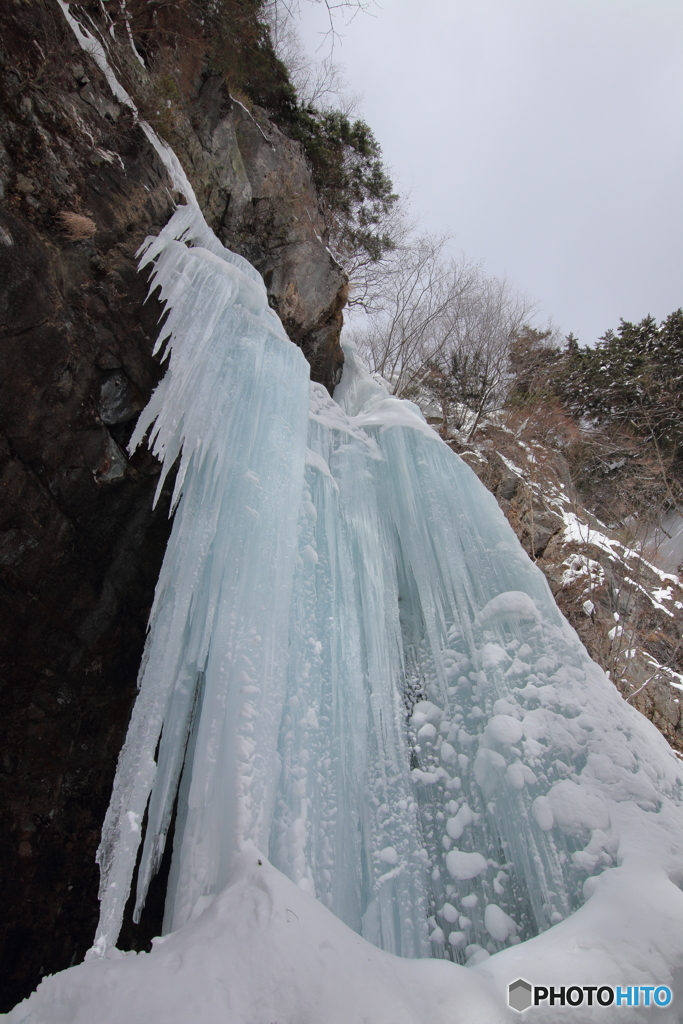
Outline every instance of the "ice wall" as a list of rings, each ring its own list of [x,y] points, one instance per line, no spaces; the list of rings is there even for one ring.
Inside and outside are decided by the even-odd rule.
[[[559,922],[581,906],[605,870],[644,857],[678,883],[681,877],[681,768],[660,734],[621,698],[560,615],[541,572],[528,560],[492,496],[424,421],[417,407],[389,396],[348,348],[343,379],[333,400],[321,386],[309,385],[307,366],[268,307],[265,290],[256,271],[213,239],[195,205],[181,208],[143,255],[169,312],[161,335],[169,356],[169,370],[138,424],[133,444],[147,432],[166,473],[180,452],[176,516],[153,607],[138,699],[120,762],[99,856],[102,873],[102,918],[95,951],[114,945],[137,856],[145,807],[149,817],[138,871],[137,914],[161,856],[177,794],[178,812],[164,928],[170,932],[196,917],[228,882],[235,852],[252,841],[288,876],[371,942],[397,955],[443,957],[472,965]]]
[[[417,409],[386,394],[347,348],[344,376],[333,400],[313,384],[305,504],[300,527],[301,561],[295,586],[289,690],[280,742],[284,766],[270,847],[272,861],[378,946],[403,955],[436,955],[471,964],[562,921],[582,904],[602,871],[643,852],[643,836],[650,833],[656,861],[679,880],[682,862],[674,851],[681,828],[681,771],[673,753],[653,727],[626,705],[558,611],[542,573],[529,561],[496,503],[467,466],[428,428]]]

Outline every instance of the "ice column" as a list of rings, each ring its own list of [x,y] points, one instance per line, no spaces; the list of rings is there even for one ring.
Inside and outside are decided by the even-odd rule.
[[[375,440],[353,426],[321,386],[312,385],[305,499],[300,522],[300,557],[293,597],[288,692],[280,739],[283,767],[270,846],[272,862],[314,894],[347,923],[384,949],[406,956],[428,955],[426,860],[413,792],[407,743],[397,568],[392,523],[386,516],[371,468],[385,460]]]
[[[681,771],[662,737],[619,696],[558,611],[542,573],[526,556],[494,499],[424,421],[417,407],[392,397],[371,378],[349,346],[342,381],[332,401],[321,387],[312,384],[306,484],[299,528],[300,558],[294,582],[288,686],[279,743],[283,763],[270,842],[271,860],[371,941],[401,955],[433,955],[471,963],[562,921],[583,903],[597,875],[623,859],[639,835],[662,827],[662,850],[671,848],[660,811],[677,815],[679,835]]]
[[[154,260],[152,282],[169,311],[157,346],[165,345],[170,365],[138,425],[132,443],[137,445],[152,423],[150,443],[164,464],[159,487],[180,453],[174,500],[179,502],[150,617],[150,630],[139,681],[140,691],[121,757],[100,846],[102,916],[97,941],[99,950],[115,942],[139,844],[141,824],[151,790],[148,821],[138,883],[138,908],[162,854],[179,780],[182,776],[173,868],[167,901],[167,929],[179,926],[228,880],[232,851],[243,837],[267,847],[273,800],[279,772],[277,745],[287,658],[289,608],[296,557],[296,530],[302,492],[307,423],[308,366],[269,308],[262,279],[246,261],[224,249],[210,233],[195,207],[181,207],[158,238],[150,241],[143,262]]]

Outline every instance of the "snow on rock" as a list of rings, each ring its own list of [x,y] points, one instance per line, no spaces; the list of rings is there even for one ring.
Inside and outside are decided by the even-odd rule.
[[[504,757],[495,751],[482,746],[478,751],[474,763],[473,770],[474,778],[485,796],[492,796],[497,788],[501,777],[507,768],[507,763]]]
[[[523,726],[519,720],[509,715],[501,714],[493,716],[488,722],[484,729],[483,736],[484,742],[503,745],[512,745],[519,742],[523,735]]]
[[[459,914],[456,908],[451,903],[445,903],[440,912],[441,916],[448,922],[452,924],[458,921]]]
[[[564,459],[552,439],[531,439],[529,443],[496,418],[486,426],[486,440],[468,444],[462,454],[495,493],[526,550],[539,560],[561,607],[595,659],[607,669],[614,684],[637,709],[656,724],[676,750],[683,750],[683,732],[677,674],[680,658],[679,639],[683,622],[683,586],[673,572],[681,559],[661,563],[660,556],[670,554],[680,542],[680,516],[670,512],[655,530],[642,534],[629,547],[616,527],[608,527],[577,502]],[[504,485],[512,471],[516,485],[511,502]],[[657,659],[652,658],[652,641],[657,635]],[[614,628],[613,613],[620,615],[620,628]]]
[[[410,723],[417,727],[426,722],[438,722],[441,718],[443,713],[440,708],[430,701],[426,700],[421,700],[415,704]]]
[[[580,835],[593,829],[604,829],[609,827],[609,813],[605,804],[599,797],[593,794],[584,786],[580,786],[568,779],[559,782],[550,789],[547,796],[554,822],[568,835]]]
[[[488,866],[486,859],[478,852],[469,853],[458,850],[451,850],[446,856],[446,866],[451,876],[458,881],[464,881],[474,878],[487,870]]]
[[[478,820],[478,815],[473,813],[466,801],[460,807],[454,817],[448,819],[446,823],[446,829],[448,834],[452,839],[456,840],[460,839],[466,827],[474,823]]]
[[[508,785],[514,789],[522,790],[525,785],[535,785],[538,781],[532,770],[526,765],[520,762],[516,762],[507,766],[506,771],[506,781]]]
[[[394,865],[398,862],[398,855],[395,849],[389,846],[382,849],[379,853],[380,860],[387,864]]]
[[[489,979],[503,999],[511,979],[522,977],[533,985],[669,985],[675,994],[671,1005],[653,1010],[611,1006],[551,1007],[547,1005],[533,1011],[533,1024],[552,1024],[559,1019],[568,1024],[642,1024],[655,1020],[663,1024],[679,1024],[683,991],[680,980],[681,922],[683,918],[683,893],[678,885],[648,862],[648,853],[643,849],[644,859],[636,857],[619,867],[610,868],[591,880],[590,896],[584,905],[541,935],[501,951],[477,966],[474,972]]]
[[[551,804],[546,796],[539,796],[533,801],[532,808],[532,813],[539,827],[544,831],[548,831],[553,828],[555,823]]]
[[[445,740],[440,747],[440,755],[443,760],[447,762],[455,763],[457,759],[457,752],[453,746]]]
[[[511,591],[496,595],[476,614],[475,621],[479,626],[502,618],[539,619],[538,609],[529,595],[520,591]]]
[[[497,904],[491,903],[486,906],[484,914],[484,921],[486,930],[492,938],[500,942],[504,942],[512,935],[516,934],[517,930],[517,925]]]

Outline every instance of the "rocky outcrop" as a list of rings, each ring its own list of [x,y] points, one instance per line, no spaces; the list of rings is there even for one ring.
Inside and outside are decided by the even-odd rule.
[[[683,650],[680,639],[683,626],[683,588],[678,577],[662,571],[630,538],[608,528],[583,506],[562,453],[530,436],[526,438],[500,424],[487,423],[475,443],[463,444],[453,439],[450,444],[473,469],[495,497],[525,549],[545,575],[560,609],[579,635],[592,658],[606,670],[623,696],[656,725],[676,751],[683,754]]]
[[[130,458],[125,449],[136,418],[162,373],[151,353],[160,312],[136,269],[135,253],[145,236],[162,228],[177,200],[162,165],[128,108],[115,100],[96,66],[78,46],[55,0],[6,0],[0,11],[0,482],[2,497],[0,512],[0,712],[3,834],[8,838],[1,848],[2,945],[0,952],[3,1010],[31,991],[42,976],[79,961],[92,940],[98,911],[95,849],[132,701],[150,604],[169,529],[167,492],[151,510],[159,467],[143,449]],[[205,70],[194,76],[168,126],[209,221],[226,244],[249,257],[265,276],[273,306],[310,361],[314,378],[332,387],[340,373],[339,333],[346,281],[324,245],[324,222],[302,152],[258,111],[232,99],[221,79]],[[149,103],[154,83],[138,63],[139,95]],[[125,39],[108,44],[121,61],[136,61]]]
[[[220,76],[203,73],[185,109],[176,113],[171,140],[189,171],[207,221],[224,244],[246,257],[262,273],[272,305],[293,341],[301,347],[311,366],[312,378],[332,389],[341,377],[342,357],[339,341],[347,286],[343,272],[323,242],[325,225],[307,165],[298,144],[287,138],[254,106],[250,112],[243,103],[232,99]]]
[[[542,558],[550,541],[563,527],[562,517],[542,498],[542,489],[531,486],[527,475],[529,467],[525,465],[523,469],[504,457],[498,449],[501,445],[499,438],[470,447],[453,446],[475,471],[488,490],[494,494],[527,553],[534,560]],[[556,485],[568,482],[568,470],[561,459],[546,460],[543,466],[542,476],[553,476]]]

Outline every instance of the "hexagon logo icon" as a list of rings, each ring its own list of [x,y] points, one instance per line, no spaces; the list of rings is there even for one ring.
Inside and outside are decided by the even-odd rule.
[[[526,1010],[532,1005],[532,987],[530,983],[520,978],[509,985],[508,998],[509,1006],[519,1012]]]

